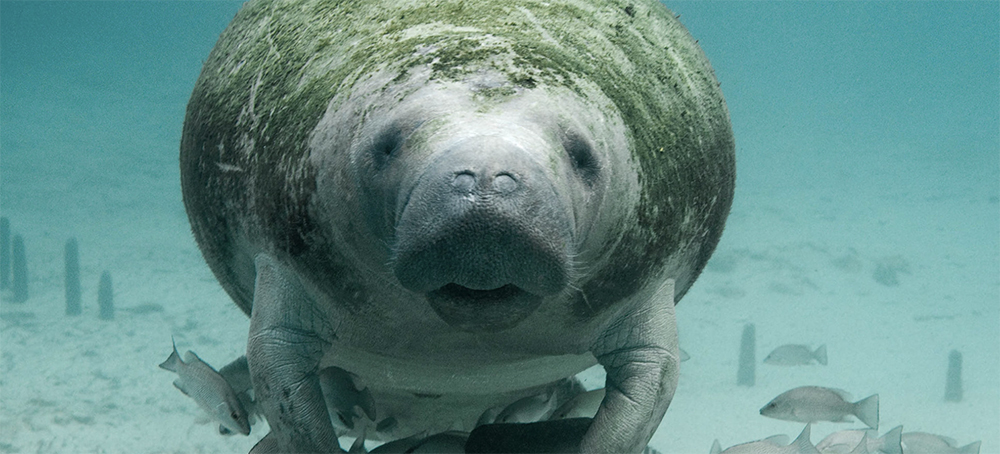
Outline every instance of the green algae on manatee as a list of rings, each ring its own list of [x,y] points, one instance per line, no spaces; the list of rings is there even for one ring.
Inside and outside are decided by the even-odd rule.
[[[307,163],[309,136],[336,97],[346,98],[353,86],[375,72],[388,72],[402,80],[415,68],[430,68],[431,79],[461,80],[486,67],[506,75],[508,84],[478,93],[484,102],[500,102],[520,89],[563,86],[585,96],[584,84],[598,87],[612,103],[628,128],[632,159],[637,165],[641,192],[634,225],[618,242],[638,249],[616,251],[610,264],[634,279],[593,279],[583,290],[593,300],[613,300],[637,290],[669,254],[679,261],[694,260],[693,270],[701,270],[715,246],[731,204],[734,145],[726,107],[709,64],[693,39],[665,7],[655,2],[606,0],[530,1],[447,0],[423,2],[413,0],[349,2],[325,0],[252,1],[242,9],[207,60],[193,94],[185,123],[185,140],[199,140],[181,149],[217,148],[217,166],[206,160],[193,164],[188,173],[227,193],[241,193],[242,206],[196,206],[207,201],[193,201],[188,213],[199,212],[204,229],[233,229],[230,212],[246,211],[252,202],[261,215],[284,223],[261,233],[279,239],[277,247],[296,255],[313,234],[308,215],[308,196],[313,192],[315,172]],[[678,301],[696,276],[678,277]],[[251,201],[253,194],[279,194],[285,198]],[[224,257],[234,254],[232,245],[221,245],[214,253]],[[288,176],[283,182],[267,176],[276,173]],[[237,175],[243,169],[257,173],[250,177]],[[278,183],[291,189],[276,191]]]

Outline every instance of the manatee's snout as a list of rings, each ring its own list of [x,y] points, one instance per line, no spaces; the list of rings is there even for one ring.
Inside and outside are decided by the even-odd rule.
[[[397,223],[393,270],[400,283],[409,290],[424,293],[435,311],[449,324],[466,330],[500,330],[514,325],[536,309],[544,296],[559,292],[567,285],[569,273],[569,247],[572,235],[570,215],[545,170],[525,149],[502,137],[484,136],[464,140],[438,155],[419,177],[403,207]]]

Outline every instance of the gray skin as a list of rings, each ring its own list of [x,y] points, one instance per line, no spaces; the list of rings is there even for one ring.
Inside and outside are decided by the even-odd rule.
[[[219,282],[251,319],[247,356],[255,396],[272,430],[254,451],[326,452],[339,450],[316,372],[332,365],[350,372],[372,391],[378,416],[398,421],[391,434],[366,433],[391,439],[452,429],[470,431],[482,412],[549,390],[597,362],[607,370],[606,397],[576,448],[583,452],[640,452],[662,419],[676,387],[679,363],[674,306],[695,280],[717,244],[733,198],[734,146],[727,110],[710,66],[693,39],[666,8],[654,1],[572,0],[365,1],[295,0],[288,2],[250,1],[237,15],[208,58],[188,104],[180,156],[184,200],[196,240]]]

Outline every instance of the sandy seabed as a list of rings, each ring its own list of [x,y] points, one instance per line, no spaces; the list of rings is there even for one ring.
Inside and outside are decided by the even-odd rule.
[[[796,437],[803,425],[760,417],[758,409],[783,391],[806,384],[845,389],[859,399],[878,392],[882,433],[901,423],[906,431],[924,431],[953,437],[961,445],[982,439],[982,454],[1000,454],[1000,173],[995,153],[978,158],[961,149],[924,150],[891,143],[860,148],[826,143],[803,149],[758,144],[737,134],[738,173],[736,198],[723,238],[707,268],[676,309],[682,347],[692,358],[682,364],[678,391],[650,445],[663,453],[705,454],[715,438],[724,447],[777,434]],[[244,353],[249,322],[216,282],[193,241],[181,200],[176,152],[184,101],[198,67],[175,71],[190,75],[191,81],[157,80],[141,67],[128,67],[142,84],[125,93],[87,84],[71,72],[46,81],[33,72],[20,75],[20,91],[4,91],[3,148],[0,152],[0,209],[27,247],[30,300],[20,305],[0,300],[0,453],[244,453],[267,431],[257,425],[250,436],[221,436],[196,404],[172,386],[175,375],[156,366],[169,356],[172,336],[181,350],[191,350],[217,368]],[[82,316],[64,316],[63,247],[69,237],[78,239],[84,300]],[[829,365],[775,367],[759,363],[773,348],[786,343],[828,345]],[[757,381],[753,387],[736,386],[738,348],[743,327],[752,322],[756,328]],[[949,351],[963,353],[964,399],[959,403],[943,401]],[[97,319],[98,278],[105,269],[111,273],[117,310],[113,322]],[[861,427],[860,423],[819,423],[813,425],[813,443],[836,430]],[[745,130],[770,131],[775,125],[752,125],[747,116],[733,118]],[[600,371],[589,371],[584,384],[600,387]],[[791,137],[786,143],[816,143]]]
[[[933,184],[884,188],[860,183],[867,175],[851,175],[849,162],[832,171],[845,183],[832,192],[820,181],[771,187],[751,181],[739,190],[724,238],[705,272],[677,308],[681,345],[692,357],[683,364],[679,388],[651,446],[665,453],[707,453],[714,438],[726,446],[782,433],[794,438],[802,425],[758,416],[758,408],[782,391],[806,384],[846,389],[859,399],[876,392],[880,395],[882,432],[902,423],[906,431],[924,431],[950,436],[963,444],[982,439],[982,453],[1000,453],[1000,385],[998,319],[997,199],[988,186],[976,186],[977,179],[953,178],[936,166],[902,161],[890,167],[917,180],[938,173]],[[0,313],[0,453],[73,453],[246,452],[267,430],[257,425],[251,436],[220,436],[197,405],[172,387],[173,374],[156,367],[170,353],[170,338],[217,367],[244,353],[248,320],[229,300],[204,263],[189,231],[176,184],[168,171],[162,175],[141,173],[75,196],[71,210],[56,210],[51,186],[22,178],[4,197],[25,197],[6,210],[14,233],[23,235],[28,253],[30,298],[25,304],[3,303]],[[82,316],[64,316],[63,246],[70,236],[79,239],[84,299]],[[827,366],[774,367],[759,362],[771,349],[785,343],[827,344],[830,360]],[[736,386],[737,355],[741,332],[748,322],[756,326],[758,367],[755,387]],[[964,399],[957,403],[943,401],[948,353],[954,348],[964,355]],[[116,312],[113,322],[97,319],[97,282],[103,269],[113,276]],[[813,443],[835,430],[860,427],[860,423],[820,423],[813,426]],[[599,370],[587,374],[587,385],[599,386]]]

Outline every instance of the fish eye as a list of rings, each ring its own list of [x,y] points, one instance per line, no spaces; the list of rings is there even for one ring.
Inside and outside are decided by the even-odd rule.
[[[230,414],[231,418],[235,420],[239,420],[240,418],[240,416],[238,412],[234,411]]]

